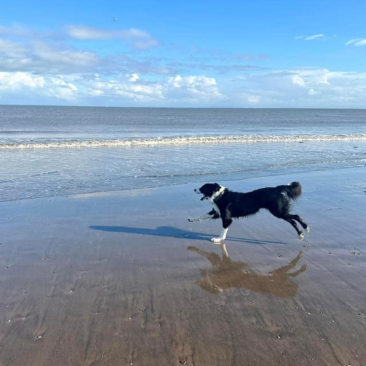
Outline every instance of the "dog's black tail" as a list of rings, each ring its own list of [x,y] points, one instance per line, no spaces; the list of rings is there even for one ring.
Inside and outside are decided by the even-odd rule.
[[[287,185],[281,185],[275,188],[280,192],[285,192],[290,199],[295,200],[301,196],[302,192],[302,188],[299,182],[292,182],[291,184]]]

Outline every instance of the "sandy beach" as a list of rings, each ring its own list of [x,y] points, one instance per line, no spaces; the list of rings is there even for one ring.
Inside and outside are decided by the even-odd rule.
[[[294,206],[294,212],[299,213],[312,229],[301,242],[289,224],[263,212],[254,217],[234,222],[224,246],[211,244],[209,238],[219,235],[221,229],[219,221],[189,223],[187,219],[207,212],[210,203],[201,201],[194,193],[192,184],[163,188],[101,193],[0,203],[0,366],[121,366],[126,365],[149,366],[177,365],[198,366],[276,366],[280,365],[297,366],[366,366],[366,177],[364,168],[347,169],[267,177],[221,183],[235,190],[245,191],[299,180],[303,187],[303,196]]]

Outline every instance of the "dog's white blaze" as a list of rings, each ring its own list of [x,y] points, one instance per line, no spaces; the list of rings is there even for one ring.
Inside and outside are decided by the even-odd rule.
[[[212,200],[210,201],[214,201],[217,198],[223,194],[226,189],[226,187],[222,186],[220,186],[220,189],[212,195],[210,199]]]
[[[226,187],[222,186],[221,185],[219,191],[215,192],[211,197],[210,199],[213,206],[213,208],[218,215],[221,216],[220,213],[220,211],[218,207],[214,201],[215,201],[215,199],[222,195],[226,189]]]
[[[215,198],[216,199],[222,195],[225,192],[226,188],[227,187],[221,186],[220,185],[220,189],[211,196],[210,199],[214,209],[218,215],[220,215],[220,211],[218,207],[215,202]],[[228,228],[225,229],[223,228],[221,233],[219,237],[217,238],[212,238],[211,241],[215,243],[219,243],[225,240],[228,230]]]
[[[215,203],[215,202],[212,201],[213,208],[217,214],[221,217],[219,208],[218,207]]]

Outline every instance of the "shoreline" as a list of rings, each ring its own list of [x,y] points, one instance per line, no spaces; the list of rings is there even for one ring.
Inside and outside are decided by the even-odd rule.
[[[14,199],[0,201],[0,204],[5,203],[19,202],[23,201],[34,200],[67,199],[70,199],[74,197],[91,196],[103,196],[124,194],[125,192],[129,192],[149,190],[170,189],[180,187],[188,190],[192,187],[196,187],[196,185],[192,183],[177,183],[177,184],[157,186],[141,187],[136,187],[128,189],[104,190],[100,190],[84,193],[69,194],[61,195],[37,197]],[[228,179],[220,180],[221,183],[235,186],[235,182],[245,182],[255,180],[267,179],[271,180],[276,177],[287,176],[291,176],[298,177],[299,175],[318,174],[335,171],[354,170],[365,169],[366,166],[349,166],[347,167],[338,167],[323,169],[317,169],[305,171],[295,171],[290,173],[286,172],[266,174],[266,175],[251,176],[247,178],[239,177],[235,179]],[[227,176],[228,172],[224,172],[223,175]],[[207,175],[198,175],[202,178],[206,176]],[[243,171],[244,172],[250,172],[253,170]],[[202,179],[201,184],[205,183]],[[261,186],[256,187],[261,189]]]
[[[364,286],[366,275],[366,229],[363,224],[366,211],[366,181],[363,167],[343,169],[262,177],[220,182],[234,190],[245,191],[299,180],[303,187],[303,197],[294,204],[294,210],[307,220],[312,230],[302,243],[291,226],[263,212],[251,218],[235,221],[229,231],[225,248],[210,243],[209,238],[220,233],[220,222],[188,223],[187,218],[207,212],[209,205],[199,201],[193,190],[194,184],[158,188],[103,192],[65,197],[0,202],[0,365],[54,366],[77,365],[195,365],[203,366],[248,364],[261,366],[294,365],[362,365],[366,357],[366,293]]]

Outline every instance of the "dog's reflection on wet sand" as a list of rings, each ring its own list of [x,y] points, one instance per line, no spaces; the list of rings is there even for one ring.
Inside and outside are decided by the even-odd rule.
[[[298,289],[298,284],[291,279],[296,277],[308,269],[304,263],[299,270],[289,273],[290,270],[294,269],[303,254],[301,251],[291,262],[286,265],[272,271],[266,274],[260,273],[251,268],[247,263],[239,261],[234,261],[230,258],[225,244],[221,243],[222,257],[213,252],[207,252],[195,247],[189,246],[188,250],[193,251],[207,258],[213,267],[208,270],[200,270],[202,278],[195,283],[205,290],[212,293],[219,293],[231,288],[244,288],[257,293],[268,294],[278,297],[294,297]]]

